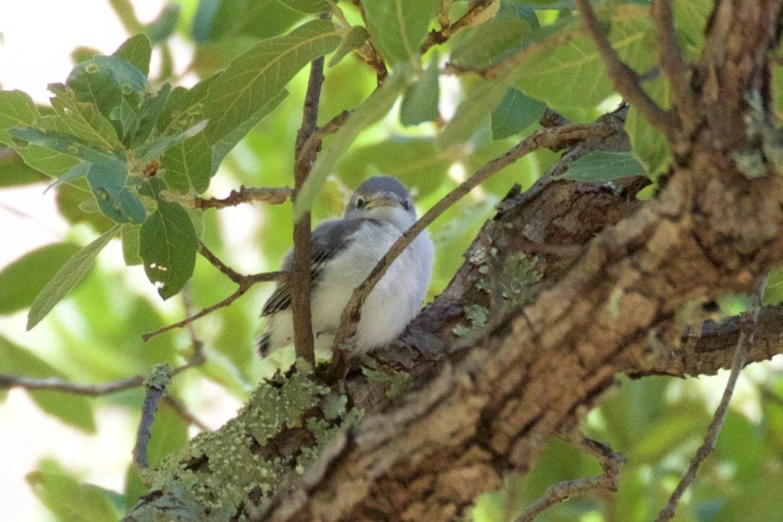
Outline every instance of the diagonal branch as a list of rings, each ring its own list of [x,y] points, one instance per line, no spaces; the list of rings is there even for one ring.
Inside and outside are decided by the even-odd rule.
[[[665,522],[674,517],[676,508],[682,496],[686,490],[695,479],[700,467],[716,446],[717,439],[723,427],[735,386],[741,371],[744,367],[750,346],[754,343],[766,280],[766,275],[759,282],[752,298],[751,309],[744,314],[744,322],[742,326],[732,362],[731,372],[718,407],[708,428],[702,444],[691,461],[686,472],[669,498],[667,503],[654,522]]]
[[[675,32],[672,8],[672,0],[653,0],[651,7],[657,30],[656,37],[659,50],[659,61],[661,69],[670,85],[680,119],[685,123],[687,128],[691,128],[695,124],[696,112],[696,99],[690,85],[688,64],[683,60]]]
[[[607,74],[618,93],[632,106],[645,116],[653,127],[662,132],[667,133],[676,126],[677,120],[673,113],[665,111],[656,104],[641,87],[637,73],[621,60],[619,56],[601,30],[598,20],[588,0],[575,0],[579,12],[582,17],[584,29],[595,45],[607,70]]]
[[[289,187],[249,187],[240,186],[240,190],[232,190],[228,196],[224,198],[203,198],[199,197],[187,198],[178,198],[177,201],[182,204],[194,208],[203,210],[212,208],[219,209],[238,205],[250,202],[259,202],[271,205],[276,205],[283,204],[291,197],[292,191]]]
[[[335,339],[336,346],[354,335],[361,314],[360,310],[369,293],[385,274],[389,266],[420,233],[444,212],[472,190],[497,172],[531,152],[542,149],[559,150],[590,137],[605,137],[616,131],[609,121],[599,121],[592,124],[575,124],[558,127],[541,129],[518,144],[502,155],[488,162],[472,176],[459,185],[432,207],[393,244],[388,251],[378,262],[363,283],[355,289],[341,316],[341,323]]]

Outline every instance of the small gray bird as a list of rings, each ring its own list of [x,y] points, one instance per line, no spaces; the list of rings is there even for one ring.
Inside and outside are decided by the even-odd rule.
[[[311,307],[316,353],[320,356],[327,355],[341,320],[341,314],[355,288],[359,286],[390,247],[417,219],[409,191],[399,180],[390,176],[379,176],[365,180],[352,195],[342,218],[323,222],[313,230],[311,240]],[[351,348],[351,355],[365,354],[373,348],[394,340],[417,314],[426,295],[431,276],[434,257],[434,245],[425,230],[398,256],[368,296],[361,310],[361,317]],[[291,305],[291,286],[282,281],[265,304],[261,316],[267,318],[267,331],[258,343],[262,357],[293,342],[293,329]],[[292,270],[292,254],[289,250],[282,265],[282,270]]]

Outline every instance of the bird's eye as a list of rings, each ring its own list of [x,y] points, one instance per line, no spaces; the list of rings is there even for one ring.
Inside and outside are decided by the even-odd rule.
[[[365,205],[366,202],[365,202],[364,198],[360,197],[359,196],[356,200],[356,208],[358,209],[362,209]]]
[[[410,200],[405,199],[402,203],[403,208],[407,211],[411,209],[411,204]]]

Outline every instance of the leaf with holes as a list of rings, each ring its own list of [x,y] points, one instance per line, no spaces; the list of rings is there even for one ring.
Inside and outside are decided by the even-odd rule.
[[[180,205],[158,199],[158,210],[147,219],[141,227],[139,251],[149,280],[157,287],[159,295],[165,299],[177,294],[191,277],[195,263],[198,241],[192,222],[188,214]]]

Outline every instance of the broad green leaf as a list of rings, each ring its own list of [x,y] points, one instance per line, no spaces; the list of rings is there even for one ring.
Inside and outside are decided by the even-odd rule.
[[[439,96],[439,72],[438,53],[435,51],[428,68],[420,76],[419,80],[411,84],[407,89],[403,97],[400,109],[400,120],[402,124],[407,126],[414,125],[427,121],[435,121],[439,116],[438,106]]]
[[[333,173],[338,161],[345,153],[361,131],[379,120],[389,111],[399,95],[403,92],[407,85],[411,73],[410,68],[402,67],[395,72],[359,106],[355,109],[318,156],[315,163],[294,204],[294,221],[298,220],[310,207],[319,193],[328,175]]]
[[[328,63],[329,67],[332,67],[336,65],[350,52],[361,47],[365,42],[369,36],[366,30],[363,26],[353,26],[342,40],[337,50]]]
[[[139,253],[140,245],[140,225],[124,224],[121,228],[123,252],[123,256],[126,266],[132,266],[139,265],[143,262]]]
[[[704,45],[704,33],[707,20],[714,7],[714,2],[711,0],[678,0],[673,3],[673,11],[676,22],[676,31],[680,38],[682,47],[686,50],[686,59],[696,59],[697,53]]]
[[[509,88],[500,104],[492,112],[491,119],[492,139],[497,140],[509,137],[520,132],[538,120],[546,109],[546,105],[528,96],[514,88]]]
[[[28,392],[33,401],[45,412],[54,416],[66,423],[88,433],[94,433],[96,429],[93,412],[93,403],[90,399],[74,395],[65,395],[60,392],[39,390]],[[14,344],[0,335],[0,367],[3,373],[18,375],[34,378],[53,378],[66,379],[67,377],[53,366],[41,359],[32,351]],[[4,398],[6,390],[0,390],[0,403]]]
[[[9,314],[29,307],[40,292],[45,284],[68,259],[79,250],[79,246],[68,243],[54,243],[40,248],[25,255],[4,268],[0,273],[0,314]]]
[[[66,294],[79,283],[89,269],[98,254],[119,231],[119,226],[115,226],[79,251],[68,259],[48,282],[37,296],[28,313],[27,330],[29,330],[39,323]]]
[[[136,34],[125,41],[112,55],[124,60],[134,66],[145,76],[149,74],[149,65],[151,56],[152,48],[150,40],[145,34]]]
[[[173,34],[180,16],[181,8],[180,4],[171,3],[167,3],[163,8],[158,17],[144,28],[145,33],[153,45],[159,44],[165,41]]]
[[[203,193],[208,187],[212,173],[212,151],[203,132],[192,138],[185,140],[169,148],[161,158],[161,167],[165,169],[165,178],[170,189],[183,194],[187,194],[192,190],[197,193]]]
[[[293,10],[299,11],[303,13],[309,14],[325,12],[330,10],[329,4],[324,0],[278,0],[278,2]]]
[[[84,223],[89,224],[98,234],[108,231],[116,223],[100,212],[97,202],[90,189],[86,179],[80,179],[68,184],[61,184],[56,187],[56,199],[58,211],[70,224]],[[91,205],[85,202],[92,200]],[[88,205],[92,208],[83,208]]]
[[[55,96],[50,100],[53,108],[68,128],[71,133],[87,144],[100,150],[115,150],[120,148],[120,143],[116,132],[110,121],[101,114],[94,105],[77,101],[73,91],[69,88],[62,84],[52,84],[48,87]]]
[[[32,127],[28,127],[23,129],[15,128],[9,130],[9,134],[14,137],[25,141],[31,144],[40,146],[91,163],[123,163],[123,157],[110,151],[92,148],[77,138],[73,136],[55,131],[46,132]]]
[[[101,54],[101,52],[93,48],[87,47],[78,47],[70,53],[71,60],[74,64],[78,64],[82,62],[87,61],[91,59],[95,56]]]
[[[558,112],[571,119],[584,119],[585,111],[593,108],[614,92],[602,61],[591,40],[585,36],[580,36],[550,50],[534,54],[517,67],[518,74],[515,86],[528,95],[544,102]],[[656,55],[655,32],[646,7],[630,5],[622,5],[613,10],[611,16],[611,28],[608,35],[609,41],[622,59],[638,72],[645,73],[656,65]]]
[[[640,175],[644,174],[644,168],[633,156],[631,152],[620,152],[592,151],[570,164],[567,171],[559,177],[582,182],[603,182],[635,175]]]
[[[0,146],[0,187],[6,187],[26,185],[47,180],[48,178],[25,163],[24,159],[20,156],[18,152],[9,147]]]
[[[0,91],[0,142],[7,144],[11,144],[11,138],[7,130],[14,127],[28,127],[35,123],[38,116],[35,106],[31,98],[26,93],[16,90],[14,91]]]
[[[481,80],[466,96],[461,102],[452,118],[446,125],[437,139],[438,147],[447,148],[466,141],[477,131],[482,121],[486,120],[489,116],[502,101],[509,87],[510,79],[507,74],[491,80]]]
[[[87,175],[87,179],[100,209],[104,215],[119,223],[143,223],[147,212],[137,194],[129,186],[129,178],[126,164],[116,162],[114,163],[102,163],[92,164]]]
[[[521,49],[525,45],[526,40],[539,25],[534,11],[528,6],[523,6],[501,3],[498,13],[490,20],[476,27],[470,27],[460,31],[451,39],[451,52],[448,61],[459,66],[473,68],[485,67],[500,60],[511,52]]]
[[[81,162],[76,165],[67,172],[58,178],[46,188],[45,192],[58,185],[61,183],[69,182],[80,178],[88,174],[91,164],[86,162]]]
[[[763,301],[763,305],[776,305],[783,301],[783,267],[775,267],[769,274],[765,290]]]
[[[365,10],[368,30],[374,43],[387,64],[393,66],[399,62],[417,63],[421,45],[426,35],[430,21],[437,13],[441,3],[437,0],[364,0],[362,4]]]
[[[211,83],[204,109],[204,116],[210,121],[205,131],[207,139],[213,145],[242,124],[278,94],[300,69],[313,60],[334,50],[340,43],[341,37],[331,22],[318,20],[310,22],[283,36],[268,39],[261,42],[234,60],[225,71]]]
[[[177,294],[191,277],[195,263],[198,240],[188,213],[180,205],[163,200],[158,200],[158,210],[145,221],[140,231],[140,254],[144,262],[145,271],[150,281],[156,286],[161,297],[165,299]]]
[[[38,470],[31,472],[25,477],[32,490],[45,506],[56,515],[57,519],[62,522],[82,522],[88,520],[92,522],[108,522],[116,520],[118,514],[110,502],[98,489],[87,484],[81,483],[68,473],[58,464],[53,461],[44,461]]]
[[[72,88],[78,101],[94,104],[105,117],[113,121],[113,125],[118,135],[123,136],[128,135],[128,112],[137,112],[146,92],[149,88],[146,76],[138,69],[124,60],[116,57],[97,56],[76,66],[67,79],[66,84]]]
[[[655,179],[666,170],[672,160],[671,152],[665,135],[653,128],[644,116],[641,115],[631,106],[625,125],[625,129],[629,136],[634,156],[641,162],[650,178]],[[662,78],[657,78],[644,86],[651,98],[666,110],[671,106],[671,94],[667,82]]]
[[[127,99],[122,98],[118,106],[113,109],[110,114],[110,118],[118,133],[122,141],[122,143],[129,147],[133,138],[136,134],[138,130],[140,122],[140,116],[138,111],[129,103]]]
[[[55,178],[69,171],[79,163],[79,159],[73,157],[67,154],[60,153],[48,148],[35,145],[29,145],[28,147],[17,149],[18,154],[23,158],[26,164],[42,173]]]

